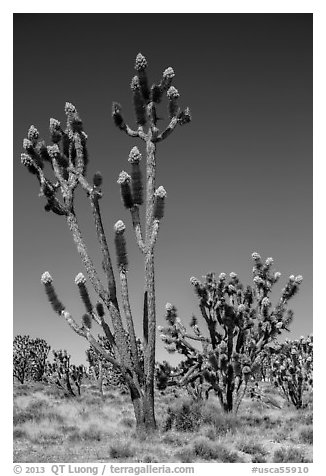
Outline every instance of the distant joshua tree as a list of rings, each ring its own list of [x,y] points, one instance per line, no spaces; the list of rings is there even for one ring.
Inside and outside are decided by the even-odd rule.
[[[143,189],[141,167],[141,154],[136,146],[131,149],[128,160],[131,166],[131,175],[124,171],[120,173],[118,180],[124,206],[130,211],[137,242],[144,257],[145,278],[143,324],[144,370],[140,366],[133,320],[129,300],[127,276],[128,264],[125,237],[125,224],[119,220],[114,227],[116,251],[121,289],[122,305],[130,341],[129,346],[116,291],[116,284],[100,209],[102,176],[98,171],[90,184],[86,177],[86,169],[88,161],[87,136],[83,129],[83,124],[75,106],[67,102],[65,108],[67,122],[65,130],[57,119],[50,119],[50,133],[53,145],[47,146],[39,137],[39,132],[34,126],[30,127],[23,145],[25,150],[21,158],[23,164],[37,178],[40,185],[40,193],[46,200],[45,210],[65,217],[90,281],[100,300],[101,310],[93,308],[86,286],[86,279],[80,272],[75,280],[87,310],[82,325],[78,324],[57,297],[51,275],[46,271],[42,276],[42,282],[54,310],[63,317],[77,334],[87,339],[95,350],[120,371],[130,391],[138,428],[154,429],[156,425],[154,410],[154,385],[156,324],[154,262],[154,248],[158,235],[160,223],[163,217],[166,192],[162,186],[155,188],[156,174],[156,146],[168,137],[178,125],[184,125],[191,120],[189,109],[181,110],[178,104],[179,93],[172,83],[175,74],[171,66],[164,71],[160,83],[149,86],[147,75],[147,60],[139,52],[135,62],[136,76],[132,77],[131,86],[136,117],[137,128],[133,130],[125,123],[119,103],[113,103],[112,115],[115,125],[130,137],[141,139],[146,147],[146,216],[145,235],[142,230],[139,209],[143,202]],[[97,234],[103,257],[102,266],[108,282],[107,287],[102,283],[89,254],[80,230],[74,205],[75,190],[79,186],[84,190],[90,202]],[[168,103],[169,124],[162,132],[157,126],[158,117],[156,108],[166,92]],[[91,331],[92,319],[100,325],[111,346],[113,353],[107,352],[95,338]],[[55,178],[52,182],[44,173],[44,166],[47,162],[52,169]],[[103,303],[111,318],[111,325],[105,318]]]
[[[59,350],[57,351],[53,350],[54,361],[53,363],[47,362],[46,367],[46,377],[49,382],[54,384],[65,392],[67,396],[75,397],[77,392],[80,396],[82,380],[86,373],[85,367],[82,365],[77,366],[69,362],[71,357],[66,350]]]
[[[277,345],[276,338],[283,330],[287,330],[293,318],[293,312],[287,308],[288,301],[297,293],[303,276],[290,276],[277,303],[273,308],[270,298],[273,285],[279,280],[281,273],[272,271],[273,259],[268,257],[264,263],[258,253],[252,253],[253,264],[253,286],[244,287],[235,273],[230,273],[230,280],[222,272],[217,278],[214,273],[207,274],[203,283],[193,276],[190,281],[199,300],[199,305],[202,321],[207,325],[207,332],[203,334],[194,315],[190,323],[191,330],[189,333],[178,317],[176,308],[169,302],[166,306],[167,327],[158,327],[169,353],[178,352],[185,356],[184,372],[179,384],[187,386],[197,397],[201,395],[203,382],[208,384],[206,395],[211,391],[215,392],[223,409],[227,412],[236,412],[246,391],[249,380],[256,374],[262,363],[267,348]]]
[[[43,379],[45,370],[46,362],[50,349],[50,347],[44,339],[37,338],[33,339],[28,335],[23,336],[18,335],[14,338],[13,345],[13,376],[22,384],[27,380],[41,381]]]

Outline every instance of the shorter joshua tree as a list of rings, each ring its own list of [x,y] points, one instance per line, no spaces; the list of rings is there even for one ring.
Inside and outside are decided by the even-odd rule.
[[[313,383],[313,336],[311,335],[306,339],[303,337],[293,341],[287,340],[274,349],[271,349],[267,357],[270,367],[270,378],[272,383],[278,388],[288,401],[294,405],[297,409],[302,408],[303,404],[303,396],[305,391],[312,391]]]
[[[46,375],[48,381],[55,384],[64,391],[66,395],[75,397],[77,392],[80,396],[80,392],[82,380],[85,374],[85,370],[83,365],[77,366],[69,363],[71,357],[66,350],[59,350],[57,351],[53,351],[54,361],[53,363],[47,362],[46,369]],[[73,390],[74,385],[77,389]]]
[[[168,326],[159,328],[162,340],[166,343],[166,349],[170,352],[178,352],[184,355],[186,359],[185,371],[180,381],[181,385],[200,383],[204,380],[209,384],[206,394],[213,390],[218,397],[222,407],[226,412],[237,411],[247,388],[248,383],[259,367],[265,350],[275,344],[277,336],[287,329],[293,318],[293,312],[287,309],[288,302],[297,292],[302,281],[302,276],[291,276],[282,291],[277,304],[273,307],[270,297],[273,285],[279,280],[281,274],[272,270],[273,259],[268,257],[264,263],[258,253],[253,253],[253,286],[243,287],[235,273],[230,273],[229,281],[225,273],[221,273],[217,279],[214,273],[207,274],[203,283],[193,276],[190,281],[194,288],[199,301],[199,306],[202,317],[207,326],[207,335],[200,330],[197,319],[194,315],[190,324],[192,332],[188,332],[178,317],[176,308],[171,304],[166,304],[166,318]],[[200,349],[195,343],[202,345]]]
[[[41,381],[43,378],[45,370],[46,362],[50,348],[44,339],[37,338],[33,339],[27,335],[23,336],[19,335],[14,338],[13,345],[13,376],[23,384],[27,380]]]

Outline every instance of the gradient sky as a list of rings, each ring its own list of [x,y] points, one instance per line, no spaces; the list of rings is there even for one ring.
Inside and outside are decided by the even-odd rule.
[[[189,281],[190,276],[200,277],[209,272],[237,272],[244,285],[251,282],[251,253],[256,250],[265,258],[271,256],[283,277],[274,293],[274,300],[290,274],[302,274],[304,279],[300,292],[291,303],[295,316],[290,337],[294,338],[312,331],[312,14],[14,14],[14,333],[45,338],[54,349],[67,348],[76,363],[84,362],[87,342],[78,337],[50,308],[40,281],[41,272],[51,271],[59,298],[78,321],[84,312],[74,281],[75,274],[84,271],[64,218],[44,211],[44,199],[38,198],[38,181],[19,163],[23,140],[30,124],[34,124],[47,141],[49,117],[64,121],[64,105],[67,100],[76,105],[89,138],[89,178],[99,169],[104,177],[102,206],[103,218],[114,264],[113,225],[120,218],[126,223],[130,269],[129,278],[131,299],[137,328],[140,336],[143,293],[143,262],[132,232],[129,212],[122,205],[116,180],[121,169],[128,170],[128,153],[135,144],[143,148],[143,142],[129,138],[114,127],[111,117],[111,101],[121,102],[127,123],[134,125],[130,88],[135,56],[140,51],[147,57],[150,82],[159,81],[163,69],[172,65],[176,74],[174,84],[181,94],[180,104],[191,108],[193,120],[191,124],[176,130],[167,140],[158,145],[157,185],[163,185],[168,192],[165,215],[156,247],[157,322],[164,326],[164,306],[167,301],[176,305],[180,316],[187,324],[192,313],[199,315],[197,301]],[[87,198],[80,191],[77,202],[77,210],[83,234],[93,260],[99,265],[101,260]],[[157,360],[172,360],[158,339]],[[159,110],[160,117],[167,118],[165,102]]]

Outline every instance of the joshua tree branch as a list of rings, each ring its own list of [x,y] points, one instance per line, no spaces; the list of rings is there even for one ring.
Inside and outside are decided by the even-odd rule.
[[[71,328],[79,335],[86,338],[86,334],[84,329],[78,325],[69,312],[65,310],[64,309],[61,313],[61,314],[65,319]]]
[[[121,288],[122,302],[126,320],[128,331],[130,338],[130,348],[133,361],[135,365],[135,369],[138,375],[143,379],[143,373],[140,366],[138,353],[137,348],[137,344],[135,331],[134,326],[129,299],[128,283],[127,278],[127,271],[123,269],[120,269],[120,278]]]
[[[191,335],[190,334],[186,334],[185,333],[184,338],[187,338],[193,340],[204,342],[210,343],[211,342],[209,338],[206,338],[202,336],[203,337]]]
[[[128,136],[133,137],[139,137],[143,139],[144,139],[144,134],[142,130],[140,128],[136,131],[132,129],[125,123],[123,123],[119,128],[127,134]]]
[[[160,134],[159,134],[155,140],[155,142],[159,142],[167,138],[174,130],[178,123],[178,121],[177,117],[173,117],[170,122],[166,129]]]
[[[89,278],[95,290],[101,299],[106,303],[108,302],[109,298],[107,291],[104,288],[99,278],[93,263],[88,254],[88,252],[80,231],[76,215],[73,213],[69,213],[67,216],[67,220],[68,226],[72,234],[83,263],[86,269]]]
[[[80,231],[75,213],[69,213],[67,217],[68,226],[71,231],[79,253],[87,272],[89,278],[96,292],[108,308],[111,317],[115,335],[115,339],[120,356],[123,364],[130,364],[130,359],[122,321],[119,310],[117,299],[111,299],[108,293],[105,289],[99,278],[92,262],[89,256]]]
[[[134,387],[135,385],[130,375],[132,376],[131,369],[122,365],[114,358],[99,344],[90,331],[90,330],[85,327],[80,327],[76,322],[68,311],[64,310],[61,314],[65,319],[71,328],[79,335],[87,339],[92,346],[96,351],[99,354],[112,364],[115,368],[122,372],[127,382]]]
[[[102,266],[105,273],[107,277],[109,294],[110,299],[114,300],[116,297],[116,287],[114,274],[108,246],[102,222],[100,209],[99,202],[99,194],[93,191],[90,195],[90,199],[94,218],[97,234],[101,249],[103,257]]]
[[[188,349],[197,354],[198,354],[199,351],[185,340],[184,337],[180,337],[180,342],[182,342]]]
[[[187,372],[182,378],[179,383],[181,386],[184,385],[184,384],[197,369],[198,369],[199,365],[197,362],[193,367],[190,368]]]
[[[137,243],[142,253],[146,252],[145,251],[145,245],[143,239],[140,220],[139,213],[139,207],[137,206],[133,206],[130,210],[134,229]]]
[[[160,222],[159,220],[154,220],[154,222],[152,228],[152,233],[149,245],[152,248],[154,248],[158,235],[159,230]]]

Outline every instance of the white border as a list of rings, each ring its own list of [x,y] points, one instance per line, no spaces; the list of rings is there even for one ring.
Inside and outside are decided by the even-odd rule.
[[[325,263],[323,246],[326,242],[325,235],[325,169],[324,162],[326,157],[325,148],[326,137],[325,118],[326,113],[325,94],[326,83],[325,66],[326,25],[325,18],[325,1],[247,1],[209,2],[201,0],[200,2],[173,1],[155,2],[144,0],[140,2],[124,2],[124,7],[97,1],[78,2],[78,11],[73,9],[71,2],[59,0],[46,4],[42,1],[26,2],[26,0],[9,2],[2,7],[0,28],[1,42],[1,70],[2,88],[1,129],[2,133],[1,176],[2,185],[1,190],[2,217],[1,224],[1,242],[2,260],[1,285],[2,319],[1,326],[2,374],[3,386],[1,394],[1,407],[3,414],[2,422],[7,422],[2,427],[2,451],[8,460],[8,471],[3,470],[3,474],[12,474],[12,425],[8,415],[12,415],[12,371],[8,361],[12,354],[12,245],[13,241],[12,230],[12,125],[13,121],[12,106],[13,82],[12,67],[13,63],[12,26],[12,13],[175,13],[314,13],[314,19],[314,332],[316,348],[315,366],[314,453],[314,462],[309,474],[323,474],[322,465],[325,407],[324,402],[326,393],[325,382],[325,365],[323,350],[325,343],[326,330],[325,325],[326,317],[325,313],[323,272],[325,268]],[[214,475],[216,469],[213,465],[205,464],[205,473]],[[250,468],[242,465],[243,474],[250,473]],[[224,465],[222,471],[226,474],[232,474]],[[240,472],[234,467],[235,474]]]

